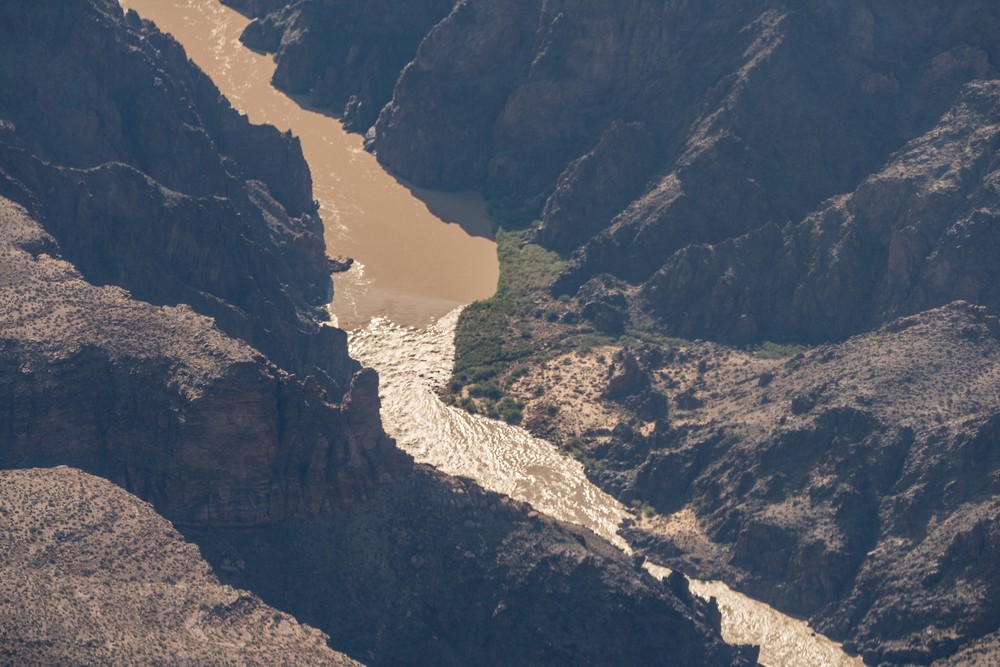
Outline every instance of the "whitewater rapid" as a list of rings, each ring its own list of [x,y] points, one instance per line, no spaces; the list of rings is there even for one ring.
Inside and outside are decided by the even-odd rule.
[[[522,428],[446,405],[439,394],[449,381],[455,353],[455,329],[461,309],[456,309],[426,328],[398,326],[382,316],[349,333],[350,352],[355,358],[379,372],[384,429],[419,462],[431,464],[447,474],[472,478],[483,487],[531,504],[535,509],[554,518],[583,525],[630,553],[629,547],[616,532],[628,513],[623,505],[586,479],[582,464],[559,451],[553,444],[535,437]],[[723,582],[691,580],[691,591],[705,599],[716,598],[722,614],[722,635],[728,643],[761,645],[760,663],[769,667],[862,667],[862,660],[847,655],[838,644],[813,631],[805,621],[795,619],[729,588]],[[648,563],[646,569],[659,579],[669,573],[669,569]]]

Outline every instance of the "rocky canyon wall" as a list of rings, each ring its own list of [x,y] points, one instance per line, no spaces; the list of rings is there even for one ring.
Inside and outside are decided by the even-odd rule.
[[[913,233],[925,243],[894,242],[890,267],[888,240],[874,238],[866,256],[840,260],[852,271],[908,274],[886,289],[823,290],[820,285],[838,285],[838,269],[810,256],[791,278],[774,268],[794,252],[777,241],[744,241],[738,259],[724,248],[745,236],[805,235],[827,199],[851,193],[885,170],[899,171],[924,135],[923,154],[944,150],[943,137],[996,119],[985,89],[998,75],[1000,16],[993,3],[971,0],[945,6],[931,2],[688,3],[639,0],[603,5],[567,0],[464,0],[450,9],[406,2],[407,11],[427,10],[422,27],[441,17],[421,40],[408,39],[409,63],[360,74],[362,82],[394,80],[395,89],[368,134],[368,145],[388,169],[417,185],[450,189],[478,188],[511,220],[541,219],[533,239],[573,258],[553,287],[554,294],[574,294],[589,280],[607,273],[641,290],[637,308],[656,316],[665,332],[742,343],[766,339],[816,341],[840,339],[896,317],[965,297],[996,307],[988,277],[936,267],[932,286],[913,287],[915,266],[941,261],[934,248],[962,218],[947,207],[925,209]],[[260,17],[246,39],[278,54],[278,84],[301,94],[321,89],[319,73],[356,72],[357,49],[335,34],[307,1],[245,6]],[[362,28],[353,22],[351,35],[392,34],[394,11],[384,11]],[[766,313],[750,302],[777,280],[795,299],[782,299]],[[343,100],[365,86],[352,81],[338,87]],[[754,278],[744,274],[742,262],[756,262]],[[991,144],[980,142],[977,152],[992,156]],[[825,304],[806,311],[803,301]]]
[[[209,79],[189,62],[180,46],[132,13],[123,18],[116,3],[11,2],[2,7],[0,122],[0,193],[25,206],[59,242],[64,255],[91,283],[123,286],[142,300],[162,305],[185,303],[216,320],[222,330],[255,346],[288,371],[303,376],[314,375],[336,401],[346,390],[358,366],[347,357],[344,333],[320,325],[331,286],[320,221],[312,203],[310,174],[296,139],[268,127],[254,126],[230,107]]]
[[[681,579],[661,586],[602,540],[544,518],[469,484],[420,469],[381,430],[377,376],[347,357],[345,333],[324,324],[322,306],[330,292],[329,269],[306,166],[295,138],[251,124],[231,108],[175,41],[110,0],[17,2],[0,6],[0,468],[71,465],[111,480],[139,496],[198,540],[221,576],[243,580],[271,602],[312,619],[338,647],[373,664],[526,664],[611,664],[622,651],[647,664],[683,654],[691,665],[751,665],[756,653],[723,644],[716,609],[687,595]],[[261,623],[267,612],[255,600],[229,602],[228,595],[208,621],[236,617]],[[32,608],[14,635],[0,633],[0,651],[27,659],[17,642],[32,635],[45,610]],[[37,510],[21,496],[12,512],[3,501],[0,529],[19,535]],[[75,573],[93,553],[81,534],[77,553],[48,532],[61,546],[46,551]],[[49,661],[66,660],[65,645],[50,637],[34,647]],[[30,589],[46,590],[52,570],[21,568]],[[109,605],[121,591],[110,584],[94,604]],[[152,626],[173,632],[172,619],[148,616]],[[119,543],[115,553],[122,568],[130,545]],[[143,577],[142,590],[164,592]],[[186,648],[198,655],[197,636]]]

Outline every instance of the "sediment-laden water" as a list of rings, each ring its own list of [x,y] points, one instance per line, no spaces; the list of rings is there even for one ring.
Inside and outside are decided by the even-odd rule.
[[[382,414],[386,430],[419,461],[430,463],[450,474],[471,477],[487,488],[531,503],[538,510],[559,519],[582,524],[627,550],[616,530],[627,513],[621,504],[588,481],[580,464],[525,430],[446,406],[436,393],[448,380],[454,356],[454,330],[461,305],[493,294],[497,278],[497,257],[482,201],[475,195],[433,193],[406,186],[383,171],[373,157],[362,151],[361,138],[344,132],[337,120],[302,108],[268,84],[275,67],[271,59],[244,48],[237,39],[248,20],[214,0],[120,0],[124,7],[134,9],[176,37],[191,57],[211,77],[231,102],[254,122],[267,122],[298,135],[311,170],[330,252],[357,260],[351,272],[338,275],[332,312],[340,326],[350,330],[351,354],[378,371],[381,378]],[[716,596],[723,614],[723,635],[730,642],[762,645],[761,663],[773,667],[862,665],[861,660],[848,657],[836,644],[812,632],[807,625],[715,582],[692,581],[692,591],[704,597]],[[656,576],[663,576],[665,568],[647,567]]]
[[[330,254],[352,257],[356,262],[349,272],[337,275],[332,311],[341,327],[348,329],[367,323],[374,316],[388,316],[400,324],[423,326],[463,304],[492,295],[496,287],[498,264],[491,228],[482,199],[474,193],[435,193],[406,185],[384,171],[373,156],[363,150],[361,136],[345,132],[335,118],[303,108],[269,84],[275,68],[272,58],[248,50],[237,39],[249,20],[216,0],[120,0],[123,7],[131,8],[177,38],[193,61],[210,76],[232,105],[257,123],[268,123],[299,136],[313,179],[314,197],[319,201]]]

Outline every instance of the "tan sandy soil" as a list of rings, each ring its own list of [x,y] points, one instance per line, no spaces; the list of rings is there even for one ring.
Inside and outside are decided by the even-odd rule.
[[[220,584],[198,551],[147,504],[107,481],[67,467],[0,471],[0,619],[0,663],[97,665],[120,664],[242,665],[354,665],[359,664],[328,648],[324,634],[267,605],[249,592]]]

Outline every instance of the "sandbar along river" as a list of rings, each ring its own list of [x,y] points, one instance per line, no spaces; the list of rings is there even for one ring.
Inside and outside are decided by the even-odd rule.
[[[254,122],[270,124],[298,135],[311,170],[330,253],[355,258],[353,269],[335,277],[335,295],[331,310],[336,323],[350,332],[352,355],[381,374],[382,413],[386,431],[419,461],[430,463],[447,473],[471,477],[485,487],[531,503],[539,512],[584,525],[627,550],[616,530],[627,514],[625,507],[586,480],[581,464],[519,428],[443,405],[436,392],[448,379],[453,360],[455,323],[461,306],[494,293],[498,274],[496,250],[483,202],[475,194],[434,193],[410,187],[387,174],[363,148],[361,136],[346,133],[334,118],[305,109],[269,85],[274,61],[243,47],[237,38],[249,20],[215,0],[121,0],[122,6],[133,9],[173,35],[234,105]],[[805,623],[782,614],[720,583],[691,581],[694,593],[717,597],[723,614],[723,634],[727,641],[761,645],[761,662],[769,667],[862,665],[860,659],[848,657],[837,644],[811,631]]]

